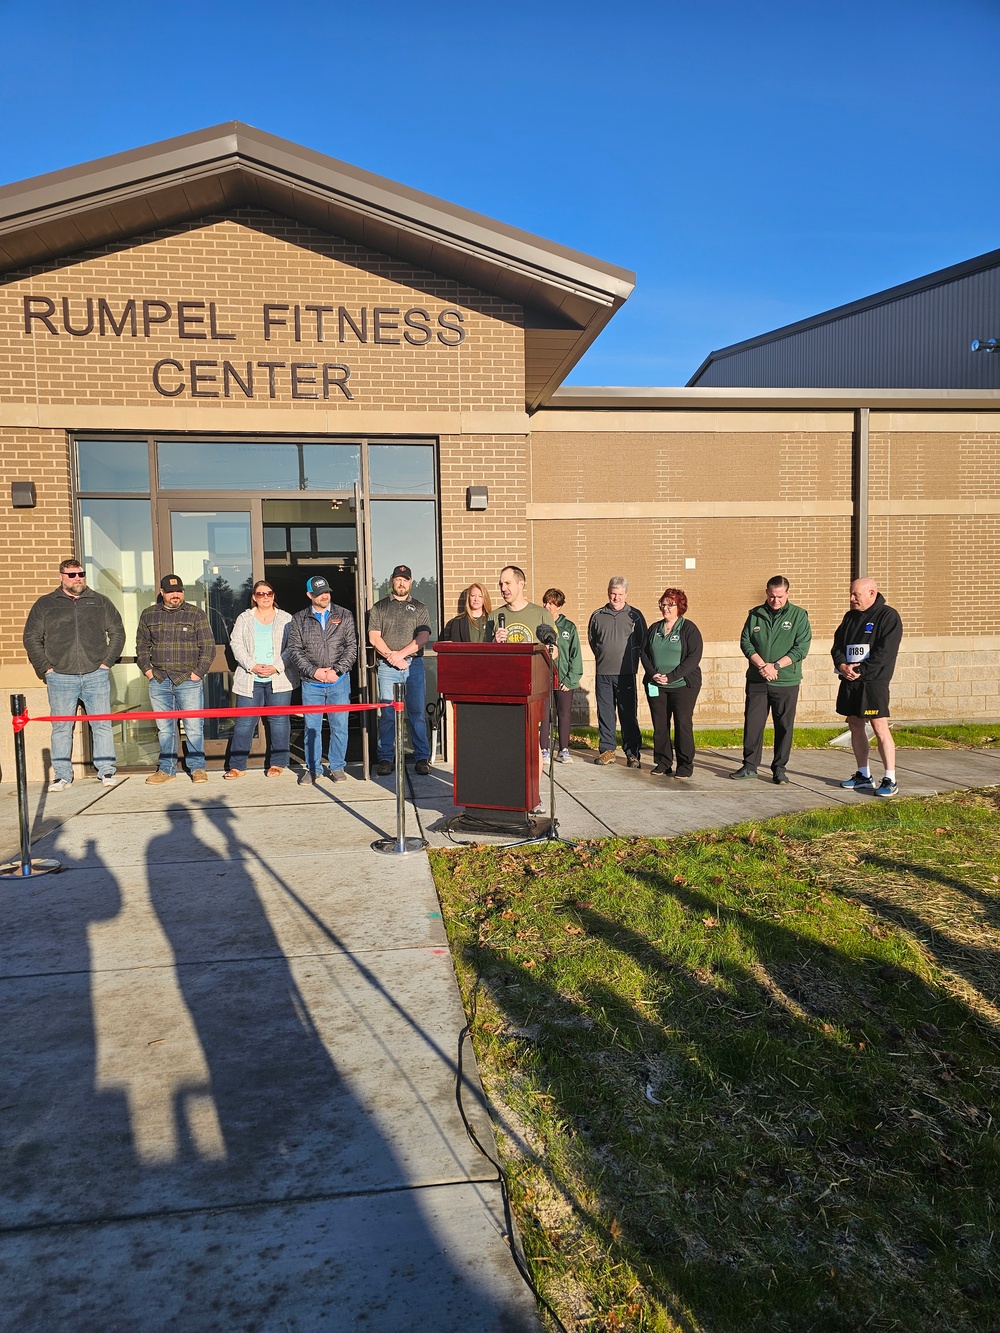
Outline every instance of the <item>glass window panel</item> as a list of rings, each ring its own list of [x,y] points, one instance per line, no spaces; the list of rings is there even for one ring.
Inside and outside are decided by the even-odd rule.
[[[316,528],[316,554],[349,554],[357,551],[357,531],[355,526],[341,525],[323,525]]]
[[[269,554],[284,554],[288,549],[288,531],[284,526],[278,527],[264,526],[264,551]]]
[[[236,617],[249,606],[253,578],[251,548],[251,520],[249,512],[225,511],[174,511],[171,515],[173,569],[184,582],[187,601],[198,606],[208,614],[217,644],[227,644]]]
[[[82,499],[80,503],[83,547],[82,558],[89,586],[108,597],[115,605],[122,616],[126,632],[125,656],[134,656],[136,628],[141,611],[156,599],[156,583],[154,572],[151,512],[149,500]]]
[[[82,440],[77,443],[79,490],[86,492],[91,491],[134,492],[149,493],[148,452],[146,439],[132,440]]]
[[[122,722],[112,723],[117,761],[120,767],[157,766],[159,747],[155,721],[128,720],[128,713],[149,710],[147,681],[136,665],[119,664],[111,669],[111,711],[123,714]],[[126,653],[131,656],[135,646],[133,642],[126,645]]]
[[[299,453],[297,445],[278,443],[205,442],[188,440],[159,441],[157,448],[160,489],[233,490],[299,490]]]
[[[294,526],[290,528],[290,551],[312,553],[312,528],[308,526]]]
[[[407,564],[413,571],[412,595],[429,606],[434,639],[438,631],[438,587],[436,550],[435,505],[433,501],[373,501],[370,506],[371,520],[372,571],[375,600],[390,595],[392,569],[398,564]]]
[[[434,494],[434,450],[432,445],[380,444],[369,446],[369,472],[371,494]]]
[[[355,483],[360,481],[360,446],[356,444],[343,444],[329,445],[307,444],[302,446],[305,489],[333,491],[340,490],[352,490]]]

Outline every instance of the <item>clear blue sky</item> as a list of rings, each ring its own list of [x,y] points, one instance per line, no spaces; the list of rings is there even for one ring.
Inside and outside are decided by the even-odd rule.
[[[570,378],[578,384],[684,384],[708,351],[1000,246],[1000,175],[997,170],[1000,3],[996,0],[841,0],[836,4],[756,0],[668,0],[598,5],[587,0],[507,0],[502,4],[399,0],[280,4],[251,0],[151,5],[131,0],[37,4],[0,0],[4,53],[0,78],[0,182],[6,183],[234,118],[636,271],[637,291]]]

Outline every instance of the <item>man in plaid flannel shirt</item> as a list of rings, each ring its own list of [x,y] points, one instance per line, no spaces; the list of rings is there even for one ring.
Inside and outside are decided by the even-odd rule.
[[[204,708],[203,679],[210,667],[215,651],[214,637],[207,615],[196,607],[186,604],[183,582],[176,574],[167,574],[160,581],[161,594],[156,603],[143,611],[139,620],[136,642],[136,661],[147,678],[151,711],[179,711]],[[163,784],[177,775],[177,727],[174,719],[157,720],[160,749],[158,770],[145,780],[149,784]],[[204,719],[198,718],[184,721],[188,768],[193,782],[207,782],[204,748]]]

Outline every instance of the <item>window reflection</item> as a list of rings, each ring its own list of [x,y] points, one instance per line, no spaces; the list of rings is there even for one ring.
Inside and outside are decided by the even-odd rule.
[[[305,489],[330,491],[351,490],[360,479],[360,444],[314,445],[302,445],[303,484]]]
[[[157,450],[160,489],[227,490],[298,490],[300,486],[299,446],[295,444],[271,443],[209,442],[192,440],[159,441]]]
[[[85,499],[80,501],[83,552],[82,558],[89,586],[109,598],[121,614],[126,630],[125,656],[133,656],[136,630],[141,611],[155,600],[156,590],[153,555],[151,514],[148,500]]]
[[[434,446],[419,444],[370,444],[369,449],[369,470],[370,488],[373,494],[434,494]]]
[[[149,492],[148,452],[146,439],[133,440],[80,440],[77,445],[79,489],[83,492]]]
[[[438,632],[438,590],[435,503],[431,501],[373,501],[370,506],[371,522],[372,572],[375,601],[388,596],[391,590],[391,572],[398,563],[408,565],[413,571],[412,595],[426,604],[430,612],[434,640]]]

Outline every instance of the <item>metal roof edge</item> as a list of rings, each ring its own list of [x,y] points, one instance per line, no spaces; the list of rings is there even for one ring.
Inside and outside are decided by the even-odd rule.
[[[710,352],[688,381],[686,387],[697,387],[697,382],[711,364],[729,356],[774,342],[929,289],[956,281],[973,273],[1000,265],[1000,248],[944,268],[870,295],[753,337]]]
[[[0,187],[0,233],[38,224],[46,214],[71,212],[99,206],[120,191],[134,192],[136,184],[168,183],[169,179],[215,166],[251,170],[256,165],[323,190],[347,206],[373,210],[405,227],[406,222],[476,250],[487,260],[501,264],[506,258],[533,269],[544,284],[547,275],[561,288],[568,284],[603,306],[622,303],[635,287],[635,276],[632,272],[332,158],[234,120],[210,128]]]
[[[598,410],[622,411],[759,409],[764,410],[849,410],[866,407],[876,410],[1000,410],[1000,390],[926,389],[864,389],[701,387],[697,386],[612,386],[594,387],[573,385],[557,388],[537,411]]]

